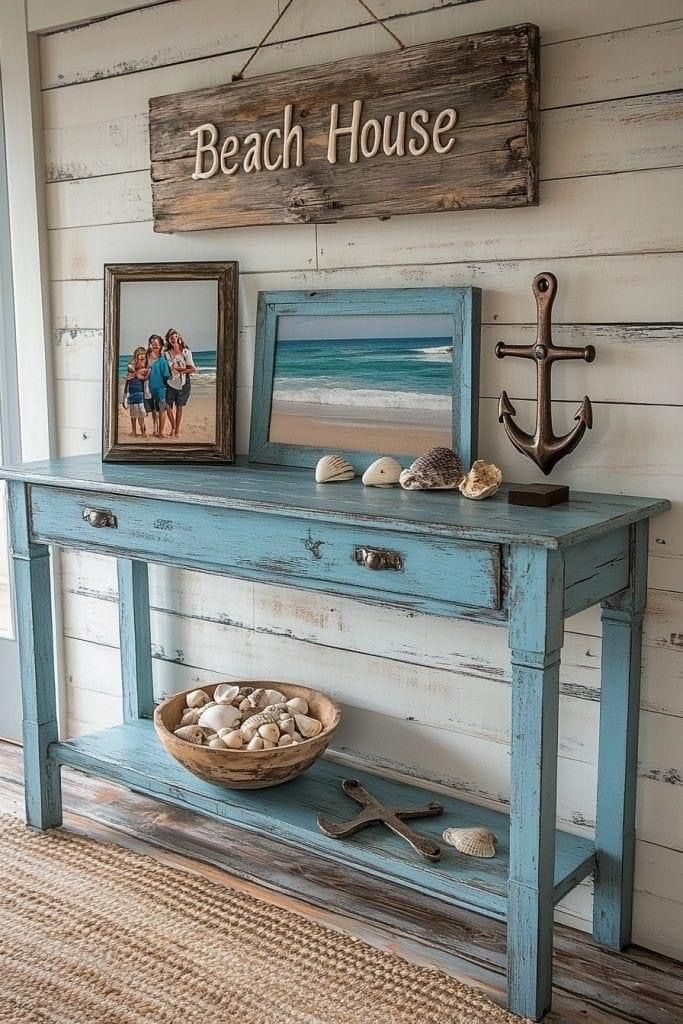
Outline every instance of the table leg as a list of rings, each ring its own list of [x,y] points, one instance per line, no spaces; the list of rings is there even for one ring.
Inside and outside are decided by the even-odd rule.
[[[151,646],[148,570],[147,563],[126,559],[117,559],[117,568],[119,599],[119,625],[123,703],[123,715],[125,722],[152,716],[154,709]]]
[[[629,587],[603,603],[602,669],[596,833],[596,869],[593,917],[593,933],[596,941],[613,949],[622,949],[631,942],[632,897],[635,847],[635,815],[640,691],[642,624],[647,595],[647,565],[648,521],[642,521],[631,527],[631,566]]]
[[[563,642],[564,615],[563,608],[564,574],[563,555],[558,551],[514,546],[511,557],[509,644],[512,650],[511,823],[510,836],[510,870],[507,936],[508,960],[508,1005],[512,1012],[538,1020],[550,1009],[552,989],[552,964],[559,683],[560,650]]]
[[[29,825],[42,829],[59,826],[62,821],[60,769],[49,755],[49,744],[58,740],[53,642],[53,630],[49,547],[31,541],[27,500],[27,488],[20,482],[9,482],[8,489],[11,538],[15,580],[17,615],[17,635],[20,663],[22,695],[26,819]]]

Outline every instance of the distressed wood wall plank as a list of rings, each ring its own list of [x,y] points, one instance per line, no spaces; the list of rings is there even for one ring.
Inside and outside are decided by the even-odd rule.
[[[192,4],[179,4],[172,20],[163,10],[140,10],[108,20],[106,37],[94,24],[41,39],[41,75],[44,88],[51,89],[136,73],[163,65],[176,65],[255,46],[277,11],[276,0],[241,0],[225,26],[216,25],[214,0],[197,0]],[[517,0],[507,8],[503,19],[499,0],[482,0],[477,4],[437,3],[426,0],[388,0],[386,14],[401,13],[391,24],[407,43],[422,42],[447,36],[496,29],[505,19],[509,23],[542,20],[547,43],[611,33],[617,24],[621,31],[642,27],[640,41],[651,26],[680,17],[680,7],[675,0],[656,0],[644,11],[639,0],[608,0],[600,5],[584,0],[573,3],[571,11],[562,11],[563,4],[547,4],[540,0]],[[273,43],[265,47],[251,74],[266,74],[265,62],[284,40],[312,35],[319,54],[314,63],[320,63],[319,31],[357,35],[356,54],[388,50],[389,40],[351,0],[345,0],[321,16],[318,4],[302,22],[282,23]],[[599,65],[594,63],[583,77],[583,90],[589,87],[586,79],[600,76]],[[347,15],[348,21],[338,17],[340,11]],[[637,54],[634,47],[629,59]]]

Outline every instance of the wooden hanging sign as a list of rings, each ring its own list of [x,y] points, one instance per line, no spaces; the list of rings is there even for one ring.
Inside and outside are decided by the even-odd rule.
[[[361,217],[534,205],[538,202],[537,169],[539,32],[537,26],[527,24],[433,43],[151,99],[149,112],[154,230],[166,232],[250,225],[326,222]]]

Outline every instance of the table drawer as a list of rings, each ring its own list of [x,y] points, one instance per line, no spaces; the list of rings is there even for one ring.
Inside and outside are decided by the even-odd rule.
[[[92,549],[117,555],[230,574],[235,576],[341,593],[429,610],[447,611],[452,605],[494,610],[501,608],[501,579],[500,546],[412,534],[257,512],[149,499],[131,498],[33,485],[30,492],[32,530],[35,538],[52,543]]]

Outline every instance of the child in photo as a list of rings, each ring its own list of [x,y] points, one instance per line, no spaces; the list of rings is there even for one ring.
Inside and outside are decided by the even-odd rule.
[[[128,373],[124,386],[122,400],[123,407],[128,409],[131,422],[131,436],[136,436],[139,427],[140,436],[146,436],[146,429],[145,420],[147,413],[145,402],[145,387],[149,374],[147,367],[147,352],[144,347],[140,346],[135,350],[131,361],[128,365]]]
[[[167,412],[166,396],[167,382],[171,376],[171,370],[169,364],[162,351],[164,342],[160,335],[152,334],[149,338],[147,352],[148,378],[146,382],[150,395],[149,399],[153,422],[153,435],[159,438],[163,436]]]

